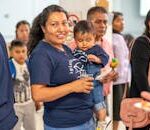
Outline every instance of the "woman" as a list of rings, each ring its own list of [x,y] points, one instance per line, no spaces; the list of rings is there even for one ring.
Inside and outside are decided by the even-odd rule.
[[[44,129],[47,130],[94,130],[95,126],[92,118],[93,112],[92,113],[93,105],[89,92],[93,89],[93,77],[88,77],[79,79],[80,75],[84,70],[81,64],[77,64],[79,60],[74,58],[69,48],[63,44],[65,42],[69,29],[67,21],[67,14],[65,10],[61,7],[56,5],[51,5],[44,9],[35,19],[32,26],[31,31],[29,43],[29,53],[30,55],[29,64],[31,76],[32,94],[34,100],[40,102],[44,102]]]
[[[136,39],[131,52],[131,61],[132,75],[131,86],[130,93],[130,97],[140,97],[141,92],[144,91],[150,92],[150,85],[148,83],[148,74],[150,59],[150,42],[144,37],[139,37]],[[145,22],[145,26],[146,28],[144,34],[145,35],[149,38],[150,38],[150,9],[146,17]],[[143,128],[139,128],[135,129],[132,130],[149,130],[150,126],[150,125],[147,126]]]
[[[113,84],[113,121],[114,119],[113,126],[113,130],[118,130],[119,121],[121,120],[119,113],[120,109],[120,105],[123,95],[124,89],[130,81],[129,75],[128,75],[130,72],[129,65],[129,61],[128,56],[129,58],[129,53],[126,42],[125,42],[124,38],[121,33],[123,31],[124,27],[124,23],[123,14],[119,12],[113,12],[114,16],[112,24],[113,26],[113,33],[112,38],[114,57],[115,57],[119,60],[119,64],[116,70],[118,73],[118,78]]]

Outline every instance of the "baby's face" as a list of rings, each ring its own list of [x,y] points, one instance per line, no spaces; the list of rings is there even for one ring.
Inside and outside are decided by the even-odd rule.
[[[77,44],[77,47],[83,51],[85,51],[91,48],[95,45],[95,35],[91,33],[87,33],[81,34],[83,33],[80,33],[76,34],[75,40]]]

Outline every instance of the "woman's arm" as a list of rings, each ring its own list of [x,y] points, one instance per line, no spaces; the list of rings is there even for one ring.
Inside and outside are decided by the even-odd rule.
[[[88,93],[86,94],[90,93],[90,92],[93,88],[93,78],[89,77],[88,78],[84,78],[74,81],[73,82],[58,86],[54,87],[48,87],[45,85],[40,84],[36,84],[32,85],[32,96],[34,101],[39,102],[47,102],[56,100],[69,94],[74,93]]]

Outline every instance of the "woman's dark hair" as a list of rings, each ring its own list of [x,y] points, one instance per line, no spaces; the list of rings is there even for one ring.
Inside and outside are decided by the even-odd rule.
[[[30,26],[29,22],[25,20],[23,20],[19,21],[16,25],[16,31],[15,29],[16,36],[17,38],[17,32],[18,28],[22,25],[28,25],[29,29],[30,27]]]
[[[124,15],[120,12],[113,11],[112,14],[113,12],[113,22],[117,17],[122,16]]]
[[[145,29],[144,34],[148,36],[150,39],[150,27],[148,23],[149,23],[150,19],[150,10],[149,10],[146,17],[145,22]]]
[[[30,26],[29,22],[25,20],[23,20],[19,21],[16,25],[16,32],[17,30],[20,26],[20,25],[24,24],[29,26],[30,28]]]
[[[95,30],[92,23],[88,21],[84,20],[80,21],[75,25],[74,30],[74,36],[76,39],[76,35],[79,33],[83,34],[87,33],[91,33],[95,35]]]
[[[68,18],[68,15],[66,11],[61,7],[57,5],[51,5],[47,7],[34,19],[32,26],[29,37],[28,50],[28,55],[30,55],[32,51],[36,46],[39,42],[41,40],[44,38],[44,34],[41,27],[42,26],[44,27],[50,14],[56,12],[61,12],[65,13],[67,18]]]

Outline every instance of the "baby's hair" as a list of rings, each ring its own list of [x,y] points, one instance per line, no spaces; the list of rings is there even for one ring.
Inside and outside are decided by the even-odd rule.
[[[9,50],[10,49],[11,50],[15,47],[23,47],[27,45],[23,42],[19,40],[12,40],[10,46]]]
[[[76,38],[76,35],[79,33],[83,34],[88,33],[92,33],[94,36],[96,33],[93,25],[90,21],[83,20],[79,21],[75,26],[74,29],[74,38]]]

